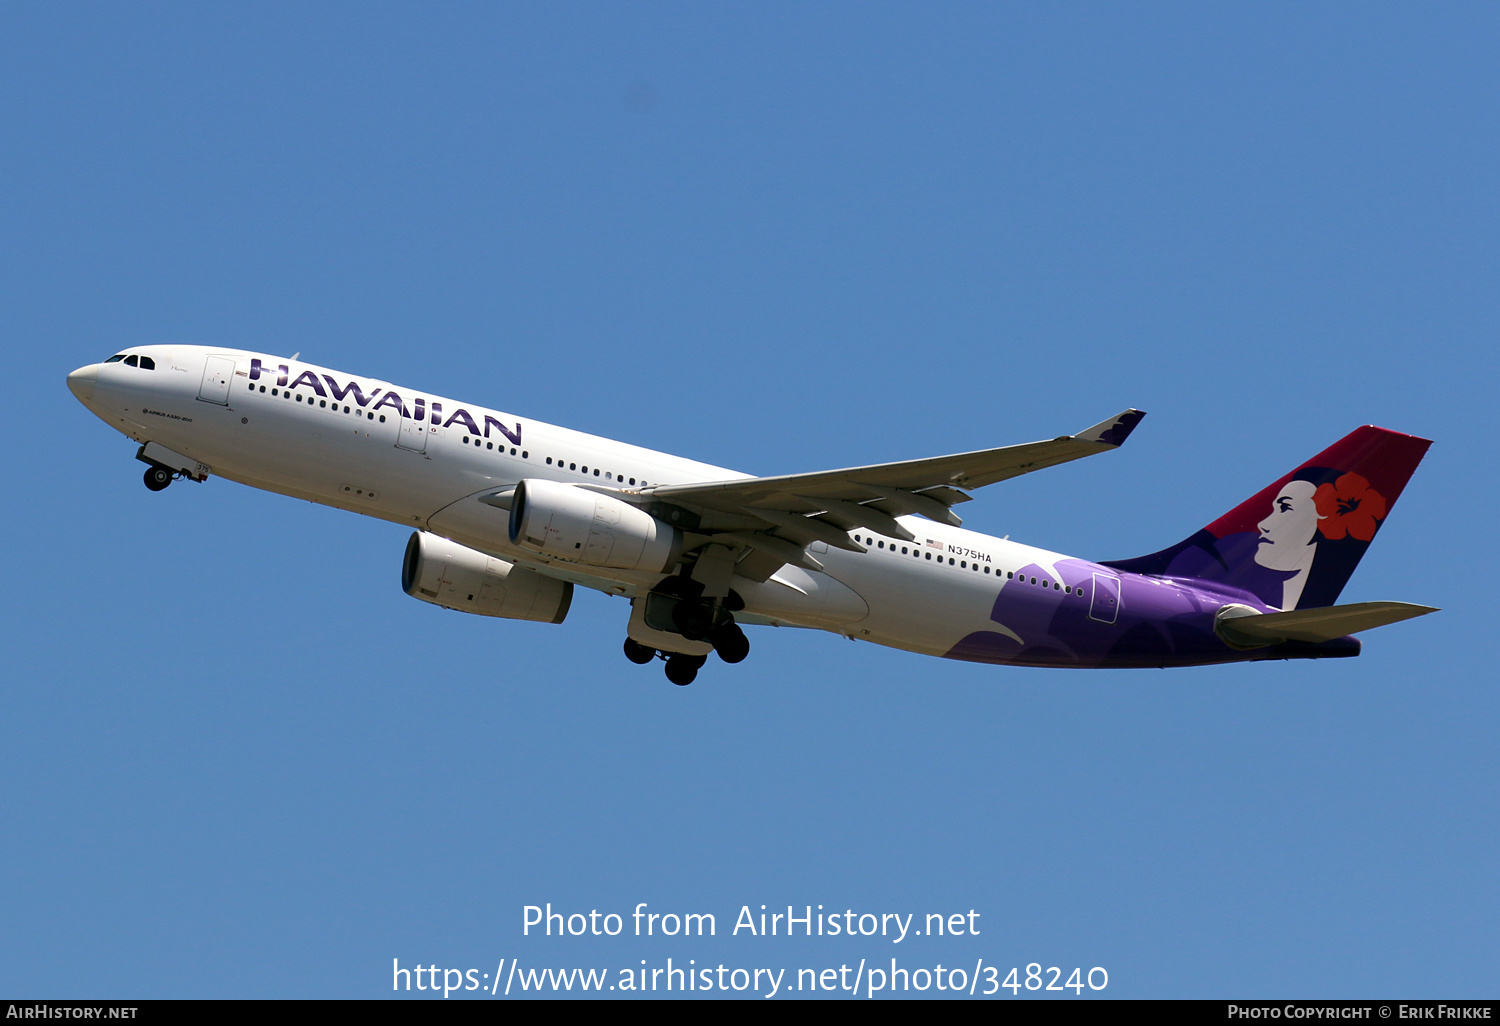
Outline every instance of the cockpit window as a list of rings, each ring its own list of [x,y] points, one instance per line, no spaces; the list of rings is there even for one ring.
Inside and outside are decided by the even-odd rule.
[[[141,369],[154,370],[155,366],[154,359],[147,356],[142,356],[140,360],[140,365]]]
[[[138,357],[135,355],[127,356],[124,361],[125,365],[133,367],[137,366],[138,362]]]
[[[117,354],[108,358],[104,363],[112,363],[120,361],[124,359],[124,354]]]

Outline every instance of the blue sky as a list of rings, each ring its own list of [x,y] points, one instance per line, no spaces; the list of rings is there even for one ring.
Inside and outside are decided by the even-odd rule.
[[[6,680],[0,758],[0,993],[32,996],[383,996],[392,959],[489,972],[502,956],[529,966],[833,966],[859,959],[1108,968],[1110,996],[1494,996],[1497,982],[1497,706],[1488,585],[1494,578],[1498,15],[1491,5],[9,5],[0,10],[0,329],[22,451],[3,494]],[[1127,558],[1181,539],[1358,424],[1375,423],[1437,440],[1343,598],[1429,602],[1443,613],[1368,634],[1361,659],[1166,671],[1040,672],[933,660],[809,632],[754,629],[747,663],[711,666],[685,690],[621,657],[626,604],[581,592],[564,626],[485,621],[417,604],[398,590],[405,529],[215,480],[147,493],[131,446],[72,400],[64,375],[129,344],[177,341],[289,354],[754,473],[784,473],[916,457],[1057,436],[1134,405],[1151,412],[1125,450],[985,489],[964,511],[968,526],[1090,558]],[[981,935],[904,941],[725,937],[742,904],[906,913],[979,911]],[[523,905],[716,913],[714,940],[522,938]]]

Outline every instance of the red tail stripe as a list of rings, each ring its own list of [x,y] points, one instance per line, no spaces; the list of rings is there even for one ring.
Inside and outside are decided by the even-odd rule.
[[[1393,506],[1431,444],[1430,440],[1373,426],[1359,428],[1256,494],[1207,526],[1206,530],[1217,538],[1241,532],[1255,531],[1281,489],[1302,469],[1312,467],[1320,467],[1363,476],[1384,499],[1387,512]]]

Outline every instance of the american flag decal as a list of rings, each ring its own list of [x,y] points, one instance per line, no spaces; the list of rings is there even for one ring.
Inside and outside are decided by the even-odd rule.
[[[926,546],[929,548],[941,551],[944,549],[943,543],[939,541],[931,539],[926,539]]]

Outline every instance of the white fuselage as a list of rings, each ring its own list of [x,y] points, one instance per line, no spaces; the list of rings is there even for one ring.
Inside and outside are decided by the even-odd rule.
[[[733,471],[391,384],[261,353],[188,346],[153,346],[129,350],[154,362],[154,370],[112,362],[79,369],[68,381],[80,400],[106,423],[141,443],[153,442],[198,461],[215,476],[429,531],[474,549],[579,585],[635,599],[662,579],[662,574],[604,570],[539,555],[511,544],[505,512],[478,499],[527,478],[628,489],[744,478]],[[762,584],[736,578],[735,587],[747,604],[741,622],[812,627],[911,651],[943,656],[972,631],[1004,631],[990,617],[1006,571],[1055,568],[1062,555],[907,515],[899,520],[917,539],[908,543],[859,528],[848,533],[869,548],[861,554],[813,543],[822,573],[788,565]],[[1038,601],[1059,602],[1061,597],[1038,592]]]

